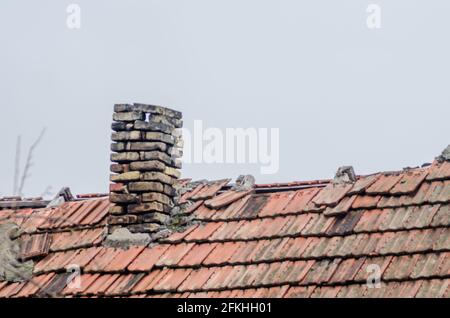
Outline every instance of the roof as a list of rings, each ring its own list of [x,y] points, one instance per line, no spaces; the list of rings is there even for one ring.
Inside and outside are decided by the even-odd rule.
[[[182,200],[192,200],[193,223],[181,232],[176,232],[145,247],[135,247],[125,250],[102,246],[109,204],[107,196],[85,196],[80,200],[64,203],[57,207],[13,210],[0,210],[0,219],[4,222],[15,222],[24,232],[19,238],[23,260],[32,260],[34,264],[32,280],[20,282],[0,282],[0,297],[25,297],[48,296],[71,297],[249,297],[450,297],[450,162],[435,162],[431,166],[358,177],[357,182],[336,184],[328,180],[282,184],[258,185],[251,191],[236,191],[222,182],[219,188],[215,182],[198,184],[193,190],[185,193]],[[81,278],[73,284],[67,284],[68,278],[79,269]],[[379,289],[376,280],[371,280],[378,272],[380,276]]]

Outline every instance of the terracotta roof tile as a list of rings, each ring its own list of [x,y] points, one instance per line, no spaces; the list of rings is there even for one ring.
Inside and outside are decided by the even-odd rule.
[[[218,242],[212,244],[202,244],[196,245],[182,258],[178,264],[178,265],[183,266],[193,266],[202,264],[202,263],[205,259],[215,248],[219,246]]]
[[[286,293],[285,296],[287,298],[309,298],[312,294],[316,288],[316,286],[304,286],[306,287],[301,286],[299,287],[290,287]]]
[[[425,180],[433,181],[436,180],[441,180],[450,179],[450,162],[446,161],[447,162],[433,164],[429,170],[429,173]]]
[[[366,189],[366,193],[371,194],[385,194],[389,193],[392,188],[402,179],[403,175],[401,174],[394,174],[390,175],[382,175],[370,186]]]
[[[209,183],[211,184],[206,185],[193,195],[189,198],[192,200],[202,200],[211,198],[224,186],[229,183],[230,179],[226,179],[217,181],[213,182]]]
[[[146,247],[142,246],[138,246],[136,247],[132,247],[127,250],[119,250],[119,253],[115,254],[115,257],[102,269],[105,271],[122,271],[128,267],[144,249]]]
[[[58,207],[12,211],[0,210],[0,218],[17,219],[25,231],[20,237],[24,254],[35,262],[33,281],[20,284],[0,283],[0,296],[31,297],[49,292],[56,296],[75,297],[355,297],[440,297],[449,295],[450,255],[450,197],[449,188],[450,180],[442,164],[433,164],[431,167],[359,177],[354,184],[334,185],[329,183],[257,185],[254,191],[237,193],[216,183],[209,183],[183,195],[185,199],[193,197],[198,200],[189,208],[195,222],[184,230],[156,240],[149,246],[124,250],[102,246],[109,204],[107,197],[85,199],[74,202],[67,202]],[[82,271],[81,286],[73,288],[67,285],[70,274],[66,269],[77,265]],[[368,288],[367,281],[373,274],[374,265],[379,265],[382,288]],[[49,250],[45,246],[45,236],[51,242]]]
[[[149,271],[153,268],[156,263],[171,245],[167,244],[163,244],[152,247],[144,249],[128,266],[127,269],[131,271]]]
[[[286,206],[282,212],[283,213],[293,213],[300,212],[304,210],[306,206],[311,200],[320,190],[319,188],[313,188],[311,189],[304,189],[296,191],[295,192],[293,196]]]
[[[364,193],[366,189],[372,185],[381,176],[378,174],[374,175],[373,175],[362,177],[361,177],[354,183],[352,188],[351,189],[347,194],[349,195],[358,194]]]
[[[324,211],[324,215],[331,216],[335,216],[345,214],[351,209],[353,204],[357,197],[356,195],[351,195],[353,196],[345,197],[339,202],[337,206],[333,207],[329,207]]]
[[[209,208],[215,209],[219,209],[225,207],[234,202],[242,198],[251,193],[250,189],[249,191],[226,191],[223,193],[209,200],[205,201],[205,206]]]
[[[180,243],[182,244],[173,245],[168,247],[166,251],[162,254],[156,262],[155,265],[158,266],[168,266],[176,264],[178,264],[185,255],[191,250],[194,245],[193,243]]]
[[[260,210],[258,215],[259,217],[270,216],[281,214],[291,200],[295,194],[292,190],[288,192],[283,192],[270,194],[267,200],[267,202]]]
[[[205,265],[220,264],[224,264],[228,262],[229,260],[240,246],[239,243],[233,242],[225,242],[227,243],[223,243],[215,244],[215,248],[204,258],[202,263]]]
[[[320,205],[333,206],[337,205],[342,198],[350,191],[353,186],[352,184],[329,184],[318,193],[312,200],[316,205]]]
[[[190,233],[184,238],[186,241],[199,240],[204,240],[210,237],[219,227],[223,225],[223,223],[217,222],[211,222],[204,225],[200,225]]]
[[[408,171],[403,173],[402,177],[399,181],[390,191],[390,193],[395,195],[412,193],[416,191],[425,179],[428,173],[428,170],[418,170],[416,171]]]
[[[352,204],[352,208],[355,209],[368,209],[377,207],[378,202],[380,201],[381,197],[381,196],[374,195],[376,196],[368,195],[361,195],[363,196],[358,196]]]

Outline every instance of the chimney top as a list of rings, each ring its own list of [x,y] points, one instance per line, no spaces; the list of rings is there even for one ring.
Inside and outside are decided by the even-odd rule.
[[[107,241],[111,243],[115,238],[127,244],[144,245],[149,243],[147,239],[161,231],[166,230],[171,218],[172,212],[178,204],[178,196],[177,185],[180,174],[182,150],[183,143],[180,129],[183,125],[181,112],[164,107],[139,103],[133,104],[114,104],[114,110],[112,127],[111,162],[111,171],[110,200],[112,204],[108,215],[109,236]]]

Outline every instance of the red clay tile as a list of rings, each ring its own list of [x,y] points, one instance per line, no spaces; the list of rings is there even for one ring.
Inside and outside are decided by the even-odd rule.
[[[189,198],[192,200],[201,200],[208,199],[212,197],[224,186],[229,183],[230,179],[226,179],[222,180],[216,181],[210,184],[206,185],[196,193]]]
[[[450,225],[450,206],[448,205],[440,205],[438,210],[433,217],[431,224],[431,226],[435,227],[440,226],[446,226]]]
[[[324,211],[324,215],[329,216],[334,216],[346,214],[351,208],[353,204],[357,197],[356,195],[351,195],[353,196],[345,197],[341,200],[337,206],[333,207],[329,207]]]
[[[178,264],[180,266],[193,266],[202,264],[202,263],[205,259],[219,244],[218,243],[215,243],[211,244],[200,244],[196,245],[182,258]]]
[[[109,275],[111,274],[106,274],[104,275],[100,275],[89,287],[88,285],[87,289],[83,292],[87,294],[101,295],[105,294],[106,290],[113,284],[115,280],[117,280],[120,276],[119,274]]]
[[[298,261],[294,262],[293,266],[293,270],[291,272],[288,277],[284,278],[286,282],[295,283],[299,283],[304,280],[304,279],[316,262],[315,260],[311,260],[307,261]]]
[[[51,242],[51,236],[47,233],[42,234],[30,235],[25,235],[21,237],[21,248],[20,255],[25,259],[29,259],[35,257],[39,257],[44,256],[48,254]]]
[[[86,265],[85,270],[87,272],[100,272],[105,271],[106,268],[108,264],[114,260],[122,251],[121,249],[118,249],[106,247],[102,247],[100,250],[90,262]]]
[[[435,163],[429,168],[429,172],[427,177],[426,180],[430,181],[441,180],[445,180],[450,178],[450,162],[446,161],[445,162],[438,164],[440,163]]]
[[[117,254],[115,256],[113,260],[107,264],[103,270],[106,271],[122,271],[129,266],[138,255],[143,251],[145,247],[143,246],[138,246],[136,247],[130,247],[130,248],[126,250],[122,250]]]
[[[349,192],[352,187],[352,184],[329,184],[318,193],[312,200],[316,205],[320,205],[333,206],[337,205],[342,198]]]
[[[366,259],[362,258],[355,259],[347,259],[342,261],[339,265],[331,278],[330,277],[329,283],[342,283],[349,282],[353,281]]]
[[[90,211],[92,212],[86,216],[80,223],[82,225],[93,225],[98,224],[101,220],[105,218],[108,213],[110,205],[109,200],[107,199],[101,199],[101,204],[97,206],[94,210]]]
[[[195,270],[191,271],[189,275],[184,281],[178,288],[178,291],[183,292],[183,291],[192,290],[200,290],[202,287],[209,279],[214,273],[216,270],[220,270],[221,269],[213,268],[202,268]]]
[[[158,261],[154,264],[157,266],[167,266],[174,265],[178,264],[183,257],[191,250],[194,245],[193,243],[180,243],[182,244],[173,245],[168,247],[166,251],[162,254]]]
[[[248,195],[232,203],[228,206],[225,208],[220,210],[213,214],[212,214],[210,218],[214,220],[225,220],[245,218],[249,218],[249,215],[244,214],[245,210],[247,207],[252,197],[252,195]]]
[[[294,192],[290,191],[288,192],[283,192],[270,194],[267,203],[263,206],[258,215],[261,217],[268,216],[272,216],[276,215],[281,214],[295,194]]]
[[[352,188],[351,189],[347,194],[347,195],[351,195],[364,193],[366,189],[372,185],[378,179],[380,175],[376,173],[376,175],[365,176],[361,177],[354,183]]]
[[[395,195],[412,193],[416,191],[425,179],[429,171],[423,170],[414,170],[412,171],[406,171],[403,175],[399,182],[390,190],[390,193]]]
[[[315,247],[319,241],[320,239],[317,237],[312,237],[306,238],[302,237],[292,238],[292,244],[290,248],[285,252],[284,253],[286,257],[298,258],[302,257],[303,254],[306,249],[310,246],[311,246]],[[278,257],[283,257],[280,255],[278,255]]]
[[[294,195],[289,202],[282,212],[283,213],[293,213],[302,212],[305,208],[306,206],[311,200],[319,191],[319,189],[317,188],[314,188],[310,189],[297,190]]]
[[[291,217],[290,219],[280,231],[279,235],[295,235],[301,233],[301,232],[305,227],[314,215],[311,213],[303,213],[305,214],[296,215]]]
[[[238,249],[240,246],[240,244],[236,242],[225,242],[227,243],[222,243],[216,244],[215,248],[213,249],[203,261],[202,263],[205,265],[220,264],[226,264],[233,255]]]
[[[402,174],[392,174],[390,175],[382,175],[378,178],[376,182],[366,189],[366,193],[371,194],[387,194],[400,180],[403,176]]]
[[[149,273],[149,274],[145,276],[133,287],[131,291],[137,293],[144,292],[149,290],[166,274],[168,270],[156,270]]]
[[[311,296],[311,298],[336,298],[342,287],[343,286],[322,286],[324,287],[320,287],[316,288]]]
[[[220,227],[225,223],[221,222],[209,222],[204,225],[200,225],[185,237],[184,240],[189,241],[193,241],[204,240],[208,238]]]
[[[356,281],[363,281],[365,282],[375,274],[374,269],[377,268],[379,269],[379,273],[381,277],[383,276],[386,269],[389,265],[391,262],[393,258],[393,256],[389,256],[385,257],[370,257],[372,258],[367,257],[363,264],[360,268],[354,279]]]
[[[302,287],[304,286],[301,286],[297,287],[290,287],[286,293],[284,297],[289,298],[309,298],[312,294],[316,288],[316,286],[310,286]]]
[[[358,196],[352,204],[352,209],[368,209],[377,207],[377,205],[381,198],[380,196],[364,195],[360,195],[362,196]]]
[[[246,224],[246,222],[244,221],[233,221],[231,222],[220,222],[221,226],[217,228],[215,232],[209,237],[209,240],[228,240],[233,239],[234,235],[239,229],[242,225]]]
[[[182,268],[184,269],[171,269],[167,271],[166,275],[159,280],[153,287],[154,290],[159,291],[173,291],[177,289],[190,274],[192,271],[192,269],[186,269]]]
[[[225,207],[238,200],[246,196],[251,193],[251,190],[247,191],[233,191],[229,190],[231,191],[226,191],[223,193],[217,196],[212,199],[205,201],[205,205],[209,208],[214,209],[219,209]]]
[[[407,279],[410,275],[420,257],[420,254],[411,255],[399,256],[393,258],[390,264],[383,275],[383,279],[390,280],[394,280]]]
[[[66,286],[66,287],[62,292],[63,295],[80,294],[84,292],[91,284],[99,278],[100,274],[82,274],[80,277],[80,281],[79,279],[80,284],[79,286],[73,285],[75,286]]]
[[[210,289],[217,288],[224,285],[223,283],[227,278],[233,271],[234,267],[232,266],[223,266],[220,271],[215,271],[208,280],[203,287],[205,289]]]
[[[424,280],[421,285],[415,297],[418,298],[440,298],[444,296],[448,287],[450,283],[450,279],[443,279],[445,280],[438,279],[434,279],[432,280]]]
[[[150,271],[159,259],[166,251],[171,245],[167,244],[160,244],[149,248],[145,248],[131,263],[127,268],[131,271]]]
[[[133,288],[142,278],[145,274],[132,275],[134,274],[130,274],[128,275],[123,275],[118,279],[106,290],[105,294],[108,295],[115,295],[128,294]]]

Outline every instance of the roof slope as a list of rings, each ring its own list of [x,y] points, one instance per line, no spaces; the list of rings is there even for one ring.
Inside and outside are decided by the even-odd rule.
[[[115,249],[102,246],[109,203],[107,197],[65,203],[58,208],[26,209],[17,211],[1,210],[0,217],[4,222],[14,221],[26,232],[20,237],[24,260],[35,260],[34,275],[31,281],[11,283],[0,282],[0,297],[66,296],[203,297],[450,297],[450,162],[436,163],[428,167],[361,177],[353,184],[334,184],[330,182],[313,182],[256,186],[255,191],[237,192],[227,187],[218,188],[215,184],[201,184],[183,196],[183,200],[193,200],[192,210],[196,223],[180,233],[174,233],[147,247],[135,247],[128,250]],[[82,270],[79,284],[66,284],[69,277],[77,266]],[[380,288],[370,288],[367,282],[378,270],[381,277]]]

